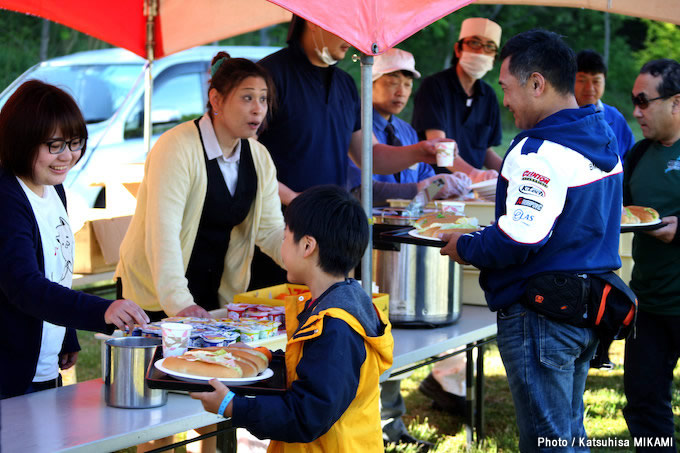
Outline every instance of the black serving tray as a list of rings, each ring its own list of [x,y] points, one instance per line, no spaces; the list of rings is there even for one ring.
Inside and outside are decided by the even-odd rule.
[[[638,225],[639,224],[621,224],[621,233],[651,231],[659,229],[668,225],[669,224],[659,221],[659,223]]]
[[[431,240],[418,238],[410,235],[409,232],[415,228],[411,227],[407,227],[405,228],[401,228],[380,232],[378,236],[382,242],[401,243],[442,248],[448,243],[441,241]],[[374,244],[374,248],[377,248]]]
[[[287,378],[285,360],[283,351],[279,350],[273,352],[269,367],[275,373],[271,378],[263,381],[258,381],[248,385],[239,386],[229,385],[228,388],[238,395],[270,395],[281,394],[286,391],[286,380]],[[193,383],[180,380],[159,370],[154,366],[155,362],[163,358],[162,351],[162,346],[158,346],[155,351],[153,359],[150,364],[146,374],[146,382],[149,388],[154,389],[161,389],[182,391],[197,392],[214,391],[213,387],[207,383]]]

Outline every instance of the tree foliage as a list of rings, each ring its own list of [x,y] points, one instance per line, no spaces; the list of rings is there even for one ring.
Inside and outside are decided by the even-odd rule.
[[[641,66],[650,60],[662,58],[670,58],[680,62],[680,27],[671,23],[656,22],[646,19],[642,21],[647,25],[647,32],[643,47],[634,53],[637,64]]]
[[[605,13],[584,9],[562,8],[534,6],[484,5],[471,4],[433,23],[402,42],[397,46],[413,53],[416,59],[416,67],[425,76],[448,67],[454,44],[458,37],[461,22],[467,17],[488,17],[503,26],[503,41],[520,32],[540,27],[563,35],[567,43],[576,51],[589,48],[601,53],[605,51]],[[626,117],[631,118],[630,90],[641,65],[650,59],[664,57],[680,60],[680,28],[675,25],[610,14],[609,70],[604,101],[618,108]],[[0,87],[6,86],[21,73],[40,60],[40,52],[42,19],[22,14],[0,10],[0,46],[3,50],[0,60]],[[108,44],[58,24],[51,23],[49,28],[47,58],[63,55],[78,51],[108,47]],[[220,44],[243,45],[263,45],[284,46],[287,33],[287,24],[282,24],[224,40]],[[349,57],[339,64],[352,75],[359,86],[361,66]],[[502,97],[497,81],[499,69],[497,65],[485,78],[497,92],[500,102]],[[411,103],[401,117],[409,120],[411,115]],[[503,110],[505,123],[511,122],[510,116]],[[416,80],[414,86],[414,92],[420,83]]]

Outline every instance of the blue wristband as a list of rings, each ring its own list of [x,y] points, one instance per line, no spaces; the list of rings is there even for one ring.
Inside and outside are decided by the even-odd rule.
[[[231,391],[229,391],[225,396],[220,405],[218,411],[218,415],[220,415],[224,417],[224,412],[226,409],[229,403],[234,398],[235,394]]]

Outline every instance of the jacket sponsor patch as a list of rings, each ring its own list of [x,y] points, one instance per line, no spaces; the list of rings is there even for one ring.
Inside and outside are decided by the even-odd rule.
[[[541,197],[545,197],[545,191],[542,189],[538,187],[531,185],[526,184],[519,187],[519,192],[528,195],[538,196]]]
[[[534,221],[534,216],[531,214],[525,212],[521,209],[516,209],[513,213],[512,219],[515,221],[518,221],[526,225],[529,225],[529,223]]]
[[[547,188],[549,181],[550,183],[550,178],[544,176],[538,173],[528,170],[523,172],[521,180],[526,181],[532,182],[540,185]]]
[[[542,204],[534,200],[529,199],[522,197],[520,197],[516,200],[515,205],[519,205],[528,207],[538,211],[541,211],[543,206]]]

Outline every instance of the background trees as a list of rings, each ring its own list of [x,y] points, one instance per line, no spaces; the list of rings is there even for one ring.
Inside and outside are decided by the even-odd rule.
[[[480,5],[472,4],[432,24],[401,43],[399,47],[415,54],[417,67],[422,74],[428,75],[448,67],[453,45],[457,38],[461,22],[467,17],[480,16],[494,20],[503,26],[503,41],[515,34],[532,28],[541,27],[561,34],[575,51],[590,48],[608,57],[609,71],[604,101],[618,108],[631,121],[632,109],[630,103],[630,89],[641,65],[652,58],[673,58],[680,61],[680,26],[583,9],[499,5]],[[0,89],[6,86],[21,73],[41,60],[80,51],[108,47],[108,44],[63,26],[32,16],[0,10]],[[285,45],[287,23],[224,40],[221,44]],[[340,65],[359,82],[359,64],[347,57]],[[498,65],[484,78],[496,89],[500,101],[502,95],[496,82],[499,69]],[[504,125],[511,129],[512,119],[503,108]],[[411,116],[411,104],[401,116],[408,121]],[[419,81],[415,81],[414,90],[418,89]]]

